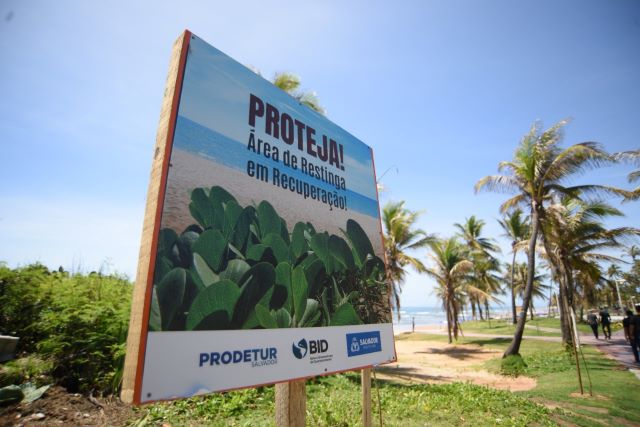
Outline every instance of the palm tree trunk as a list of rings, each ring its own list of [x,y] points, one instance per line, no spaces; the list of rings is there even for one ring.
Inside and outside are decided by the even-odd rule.
[[[554,256],[553,251],[546,239],[543,239],[544,244],[552,271],[557,279],[559,287],[559,291],[557,296],[558,300],[559,312],[562,334],[562,342],[566,345],[572,343],[573,339],[571,334],[570,315],[566,308],[570,304],[567,304],[567,285],[568,275],[565,266],[561,260],[558,260],[556,256]]]
[[[515,293],[515,276],[514,278],[515,271],[516,251],[517,250],[513,249],[513,253],[511,273],[511,292],[512,314],[512,319],[514,326],[517,322],[516,298]],[[512,249],[513,247],[515,245],[512,245]]]
[[[533,304],[531,304],[530,307],[530,312],[531,320],[535,319],[534,318],[534,313]]]
[[[574,293],[575,287],[573,278],[572,269],[569,261],[564,258],[562,260],[564,264],[563,265],[564,273],[566,276],[567,296],[567,300],[569,307],[575,311],[575,302]]]
[[[523,298],[523,306],[522,310],[523,314],[518,320],[513,340],[509,346],[504,352],[503,357],[519,354],[519,349],[523,336],[526,319],[526,313],[530,303],[532,295],[533,286],[535,271],[535,250],[537,241],[537,237],[540,224],[539,225],[538,207],[536,202],[532,202],[531,211],[531,234],[529,242],[528,252],[527,281]]]
[[[559,293],[558,293],[560,313],[560,319],[562,334],[562,342],[565,346],[573,342],[573,338],[571,335],[570,314],[567,311],[568,304],[566,300],[566,288],[560,280],[559,287]]]
[[[459,326],[458,319],[458,314],[457,305],[455,300],[452,301],[452,306],[453,314],[452,312],[453,324],[453,328],[454,336],[457,342],[458,336],[458,324]]]
[[[561,318],[562,340],[564,345],[571,345],[573,340],[570,309],[573,308],[572,288],[573,290],[573,280],[570,268],[561,261],[559,264],[561,280],[559,281],[560,291],[561,312],[560,314]]]
[[[447,321],[448,341],[450,345],[452,342],[452,336],[451,313],[449,297],[449,291],[447,288],[444,298],[444,306],[446,313],[447,317]]]

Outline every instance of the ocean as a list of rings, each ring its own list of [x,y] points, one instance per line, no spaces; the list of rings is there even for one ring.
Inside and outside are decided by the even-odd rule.
[[[393,324],[395,333],[400,332],[410,331],[412,327],[412,320],[415,320],[415,326],[438,326],[446,330],[446,314],[441,306],[424,306],[422,307],[401,307],[400,314],[400,320],[398,320],[397,313],[393,312]],[[506,306],[496,306],[490,308],[491,319],[509,316],[511,312],[511,308]],[[466,310],[460,314],[459,321],[471,320],[471,312]]]

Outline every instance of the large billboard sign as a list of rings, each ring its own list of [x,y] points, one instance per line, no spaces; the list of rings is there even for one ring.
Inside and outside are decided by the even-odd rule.
[[[332,122],[187,31],[174,48],[152,173],[128,347],[122,399],[139,403],[304,378],[395,361],[388,288],[385,279],[382,237],[372,152],[369,147]]]

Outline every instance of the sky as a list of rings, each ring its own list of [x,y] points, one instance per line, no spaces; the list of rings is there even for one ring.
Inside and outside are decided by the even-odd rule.
[[[373,148],[378,176],[385,189],[380,195],[381,202],[404,200],[407,208],[423,212],[417,225],[444,238],[455,233],[454,226],[473,214],[486,222],[485,236],[496,238],[504,249],[502,257],[510,260],[509,242],[500,237],[498,206],[508,195],[485,193],[474,195],[473,185],[481,178],[497,172],[497,163],[510,159],[519,140],[537,119],[547,127],[566,117],[572,120],[566,128],[565,144],[596,140],[611,152],[640,148],[640,2],[634,0],[500,1],[264,1],[141,1],[137,2],[29,1],[3,0],[0,5],[0,259],[13,267],[38,261],[57,269],[116,271],[135,278],[146,192],[172,42],[186,29],[240,62],[258,70],[268,79],[277,71],[291,71],[301,76],[304,89],[315,91],[330,119]],[[437,305],[431,279],[411,272],[404,284],[402,306]],[[589,172],[575,181],[630,187],[625,176],[633,169],[627,164]],[[640,203],[617,204],[627,216],[607,224],[638,226]],[[413,254],[428,263],[427,250]]]

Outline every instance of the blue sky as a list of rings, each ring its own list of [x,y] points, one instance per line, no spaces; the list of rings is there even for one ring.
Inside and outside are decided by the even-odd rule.
[[[373,148],[379,177],[384,171],[382,201],[405,200],[409,208],[424,211],[419,226],[445,237],[455,232],[452,224],[474,214],[486,221],[487,236],[499,236],[497,207],[506,195],[473,193],[473,184],[484,175],[495,173],[498,162],[510,158],[519,139],[537,118],[548,126],[565,117],[573,118],[566,132],[566,144],[590,140],[601,142],[608,151],[637,149],[640,144],[640,3],[636,1],[466,1],[180,2],[158,1],[125,2],[23,1],[6,0],[0,3],[0,222],[0,258],[13,266],[38,260],[53,267],[97,269],[102,265],[134,277],[153,147],[172,42],[186,28],[238,61],[259,69],[267,79],[277,71],[291,71],[301,75],[304,87],[316,91],[330,119]],[[405,286],[403,305],[411,306],[435,304],[428,278],[411,274]],[[629,187],[625,178],[631,167],[618,166],[587,173],[581,180]],[[621,206],[628,216],[610,225],[638,225],[640,202]]]

